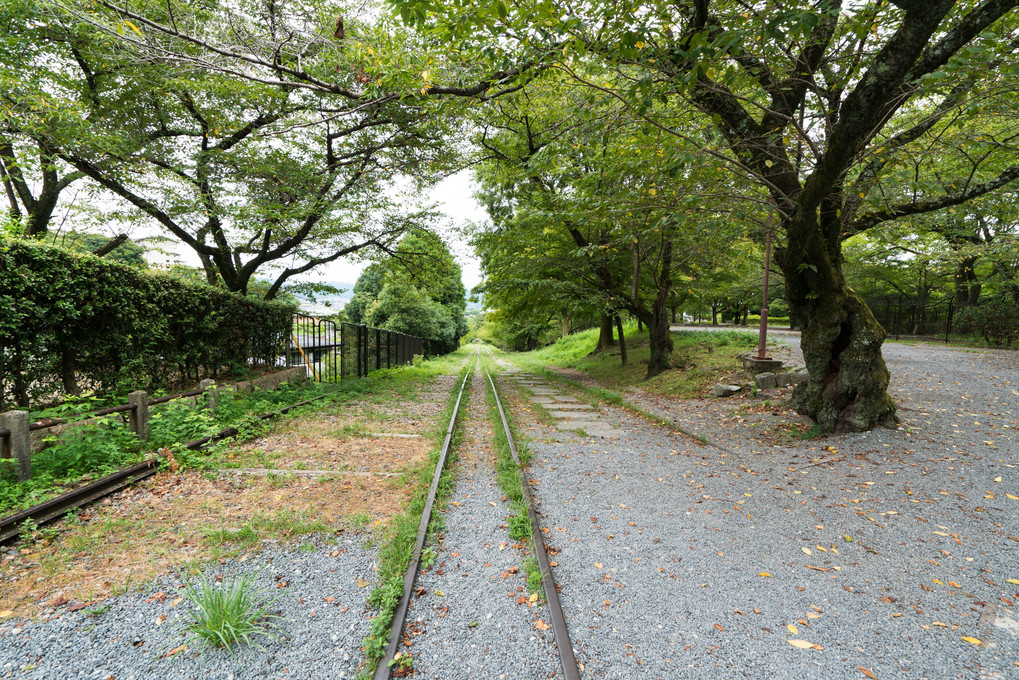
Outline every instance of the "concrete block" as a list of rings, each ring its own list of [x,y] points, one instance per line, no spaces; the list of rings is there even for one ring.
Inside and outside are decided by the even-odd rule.
[[[774,389],[777,385],[776,375],[771,372],[763,372],[756,375],[755,379],[757,386],[761,389]]]
[[[129,425],[131,430],[144,442],[148,440],[149,428],[149,416],[148,393],[139,389],[128,394],[128,403],[134,407],[129,413]]]
[[[16,410],[0,414],[0,429],[6,429],[10,431],[10,436],[0,439],[0,458],[11,462],[3,462],[4,467],[16,467],[19,483],[31,479],[31,446],[29,434],[29,412]]]

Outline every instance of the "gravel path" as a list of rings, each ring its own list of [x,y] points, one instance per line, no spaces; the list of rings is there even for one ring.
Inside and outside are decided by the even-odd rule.
[[[486,384],[482,372],[474,372],[465,422],[465,431],[458,458],[456,487],[443,514],[445,527],[434,566],[418,578],[420,596],[413,598],[403,637],[413,645],[401,649],[413,656],[416,678],[482,678],[491,679],[552,677],[559,668],[551,630],[539,630],[547,616],[542,606],[527,604],[522,545],[510,542],[506,521],[511,511],[495,479],[491,429],[485,400]]]
[[[0,678],[125,680],[158,677],[165,680],[270,678],[331,679],[356,677],[364,655],[362,647],[375,611],[366,601],[377,579],[377,552],[369,544],[372,534],[340,528],[336,532],[296,537],[285,543],[264,540],[257,549],[238,558],[215,561],[204,567],[207,577],[229,582],[238,575],[251,575],[257,590],[271,600],[269,611],[280,618],[273,639],[255,638],[256,646],[235,645],[233,650],[214,649],[185,631],[193,605],[184,597],[188,578],[184,570],[164,573],[149,584],[109,582],[103,585],[129,591],[86,606],[68,600],[53,602],[42,620],[31,621],[0,612]],[[404,430],[432,426],[456,380],[454,376],[437,376],[412,399],[388,402],[377,407],[387,409],[386,425]],[[118,514],[104,514],[106,508],[118,508],[133,488],[94,508],[92,521],[137,521],[129,504]],[[4,554],[7,576],[28,579],[38,574],[13,572],[17,550]],[[306,444],[339,441],[317,431],[295,433]],[[342,416],[325,416],[307,426],[313,430],[335,428],[329,421],[343,422]],[[268,505],[266,511],[283,510],[304,487],[294,487],[280,506]],[[94,559],[116,554],[117,544],[87,554]],[[222,494],[205,500],[214,505],[225,501]],[[161,553],[166,546],[152,546],[154,561]],[[365,438],[376,453],[382,445]],[[173,503],[172,494],[154,502]],[[316,478],[331,471],[315,470]]]
[[[42,622],[20,622],[0,627],[0,677],[126,680],[159,677],[166,680],[192,678],[228,679],[255,678],[353,678],[362,657],[360,646],[369,629],[370,615],[364,604],[374,578],[374,555],[362,547],[365,535],[311,536],[299,547],[270,546],[249,559],[228,561],[208,573],[228,580],[243,573],[255,574],[258,588],[275,600],[270,610],[282,617],[279,642],[263,641],[264,647],[238,647],[235,655],[188,639],[184,622],[192,605],[183,597],[185,584],[177,574],[169,575],[148,588],[104,601],[94,616],[86,609],[60,614]]]
[[[891,344],[885,350],[903,423],[901,428],[776,446],[755,440],[755,428],[734,418],[729,401],[663,403],[652,398],[642,405],[705,433],[713,444],[706,445],[617,411],[623,435],[614,441],[590,438],[556,443],[556,433],[540,423],[531,424],[533,460],[529,473],[558,550],[556,575],[576,650],[590,677],[621,678],[797,678],[866,677],[865,671],[879,678],[1019,678],[1019,585],[1007,580],[1019,580],[1019,389],[1018,354]]]

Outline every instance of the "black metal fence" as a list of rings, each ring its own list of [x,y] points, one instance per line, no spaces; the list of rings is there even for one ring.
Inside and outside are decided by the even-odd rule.
[[[287,340],[286,361],[288,366],[307,365],[310,379],[322,382],[335,382],[346,378],[366,376],[374,370],[412,363],[414,355],[421,355],[426,359],[434,355],[447,353],[453,349],[438,342],[388,330],[348,323],[337,323],[330,320],[295,314],[291,337]]]
[[[948,342],[953,332],[953,323],[955,312],[953,297],[922,301],[901,296],[886,296],[881,298],[873,298],[866,301],[878,321],[884,328],[889,338],[900,339],[904,337]]]

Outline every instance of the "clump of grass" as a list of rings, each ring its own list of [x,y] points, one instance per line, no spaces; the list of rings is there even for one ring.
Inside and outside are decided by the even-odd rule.
[[[257,644],[255,640],[259,638],[275,639],[283,619],[268,610],[274,600],[268,598],[258,590],[250,573],[219,582],[206,576],[200,576],[190,583],[185,592],[185,596],[192,606],[185,626],[193,638],[204,641],[214,647],[231,649],[236,643]]]
[[[542,590],[542,576],[539,564],[537,558],[533,555],[526,558],[523,563],[522,567],[526,574],[526,578],[527,590],[530,595],[538,594],[541,601],[544,602],[544,594]]]

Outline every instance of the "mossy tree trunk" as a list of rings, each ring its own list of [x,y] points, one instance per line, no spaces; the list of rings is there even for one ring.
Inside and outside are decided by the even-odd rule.
[[[842,270],[842,255],[837,221],[819,226],[815,211],[801,213],[784,225],[788,236],[788,246],[778,251],[778,261],[784,274],[789,304],[796,318],[805,320],[801,340],[801,347],[810,378],[798,386],[793,394],[793,404],[797,411],[814,419],[825,432],[865,431],[879,425],[894,426],[897,422],[894,403],[887,391],[890,376],[881,352],[885,332],[861,297],[846,285]]]
[[[613,316],[607,313],[602,313],[601,318],[598,345],[597,343],[596,351],[606,350],[615,345],[615,339],[613,333]]]

